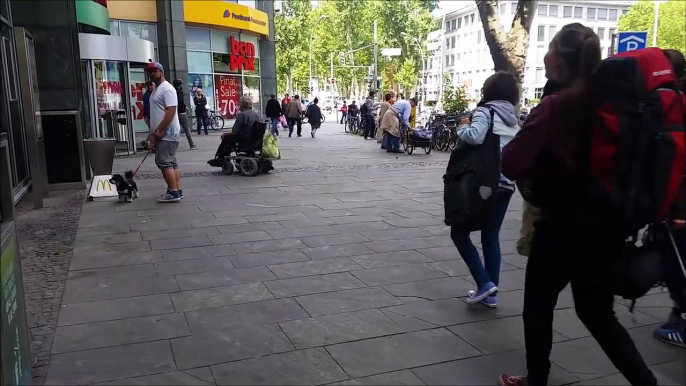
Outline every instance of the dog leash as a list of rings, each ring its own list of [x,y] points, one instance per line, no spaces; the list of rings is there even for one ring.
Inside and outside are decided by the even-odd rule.
[[[132,176],[132,178],[136,175],[140,168],[147,158],[150,153],[152,153],[152,150],[149,150],[144,157],[141,162],[133,173]]]

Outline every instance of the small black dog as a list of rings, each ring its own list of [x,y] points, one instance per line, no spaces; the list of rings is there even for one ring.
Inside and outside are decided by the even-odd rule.
[[[133,175],[132,171],[127,171],[123,177],[119,174],[113,175],[109,182],[116,186],[118,194],[118,202],[131,202],[135,199],[139,197],[137,186],[133,179]]]

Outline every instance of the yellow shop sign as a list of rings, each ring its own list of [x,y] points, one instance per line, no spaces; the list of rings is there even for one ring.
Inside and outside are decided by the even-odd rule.
[[[233,28],[234,29],[249,31],[269,37],[269,23],[267,14],[256,9],[241,5],[222,1],[184,0],[184,18],[186,22]]]

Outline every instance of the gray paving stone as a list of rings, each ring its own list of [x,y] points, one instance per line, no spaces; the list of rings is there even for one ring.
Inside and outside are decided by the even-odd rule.
[[[171,298],[176,312],[184,312],[207,308],[212,308],[236,304],[240,304],[272,299],[274,298],[267,288],[261,283],[251,283],[247,284],[240,284],[223,287],[218,287],[187,291],[171,294]]]
[[[267,287],[277,298],[307,295],[311,294],[344,290],[365,287],[365,284],[360,281],[349,273],[339,273],[293,278],[264,282]]]
[[[303,237],[299,239],[308,247],[312,248],[335,245],[358,243],[366,242],[370,240],[358,234],[335,234],[331,235],[321,235],[319,236]]]
[[[175,205],[168,207],[160,208],[158,205],[157,209],[138,210],[136,214],[140,217],[149,217],[162,215],[179,214],[188,214],[201,213],[196,203],[186,205],[185,201],[181,203],[181,205]]]
[[[196,333],[191,336],[170,340],[177,366],[181,370],[250,358],[294,350],[293,346],[288,339],[276,324],[267,325],[249,326]]]
[[[498,377],[500,373],[519,374],[525,373],[526,367],[525,351],[521,350],[483,356],[418,368],[412,370],[426,385],[463,385],[467,386],[480,385],[498,385]],[[549,385],[564,385],[576,381],[576,378],[553,364],[550,372]]]
[[[183,314],[168,314],[151,316],[69,326],[63,326],[56,329],[55,336],[52,347],[52,354],[131,344],[173,338],[190,335],[190,331]]]
[[[302,350],[256,358],[243,361],[217,365],[211,367],[218,384],[227,385],[319,385],[343,380],[348,378],[345,373],[324,349],[320,348]]]
[[[387,308],[381,310],[386,316],[392,320],[406,332],[410,332],[423,330],[436,328],[437,326],[428,322],[421,320],[417,318],[410,317],[396,313],[391,311]]]
[[[363,288],[350,290],[303,296],[295,298],[300,305],[312,316],[327,315],[362,310],[392,306],[402,304],[402,302],[381,288]]]
[[[192,332],[195,334],[204,332],[234,328],[238,326],[267,324],[299,319],[308,318],[309,316],[293,299],[277,299],[258,302],[248,303],[187,312],[186,317]]]
[[[437,219],[432,217],[415,217],[413,218],[405,219],[401,219],[387,220],[388,223],[394,226],[399,227],[414,228],[418,227],[442,224],[442,220]]]
[[[340,257],[346,257],[370,254],[374,252],[362,244],[346,244],[342,245],[326,246],[314,248],[304,248],[300,250],[312,260],[324,259],[328,259]]]
[[[350,258],[355,261],[355,262],[367,269],[397,266],[420,263],[430,262],[433,261],[415,251],[401,251],[399,252],[393,252],[354,256]]]
[[[384,288],[393,295],[400,298],[405,297],[414,297],[432,300],[466,296],[467,291],[474,288],[472,284],[460,277],[448,277],[400,284],[384,285]]]
[[[156,262],[156,256],[159,256],[159,252],[154,252],[150,251],[148,252],[114,253],[101,253],[93,252],[86,254],[74,255],[71,260],[70,266],[70,270],[88,270],[100,268],[116,267],[130,265],[138,265]]]
[[[235,233],[217,236],[215,237],[210,237],[211,242],[216,245],[239,243],[248,242],[268,240],[272,240],[271,235],[264,231],[251,231],[249,232]]]
[[[129,225],[131,231],[135,232],[154,231],[170,230],[179,229],[191,228],[191,223],[182,223],[170,222],[166,223],[162,222],[157,222],[145,221],[138,223]]]
[[[153,223],[175,223],[192,225],[194,222],[211,221],[217,218],[211,213],[183,213],[181,214],[167,214],[152,216],[150,218]]]
[[[180,238],[184,238],[208,236],[209,237],[222,235],[215,227],[206,227],[204,228],[189,228],[168,230],[146,231],[141,233],[143,240],[164,240]]]
[[[192,274],[182,275],[176,276],[176,280],[179,286],[182,291],[194,290],[206,288],[227,286],[231,285],[258,282],[278,279],[267,267],[250,267],[252,268],[232,269]]]
[[[277,222],[290,220],[303,219],[309,219],[306,215],[302,213],[288,213],[286,214],[259,215],[248,215],[244,216],[248,221],[252,223],[267,222]]]
[[[227,226],[234,226],[238,224],[249,225],[248,221],[242,217],[224,217],[222,218],[216,218],[200,219],[191,221],[190,225],[194,228],[212,227]]]
[[[216,258],[204,259],[184,260],[168,262],[154,263],[158,276],[164,276],[179,275],[195,273],[217,271],[222,270],[233,269],[234,267],[229,257],[218,257]]]
[[[99,386],[144,386],[167,385],[192,386],[197,386],[214,385],[214,383],[195,376],[184,371],[176,371],[172,372],[134,378],[122,379],[104,383],[98,383]]]
[[[293,263],[273,265],[269,265],[269,269],[280,279],[333,273],[344,272],[362,269],[362,267],[354,262],[349,258],[335,258],[333,259],[319,260]]]
[[[88,277],[81,279],[73,279],[68,281],[65,288],[62,302],[67,304],[113,299],[176,292],[180,290],[175,280],[174,277],[157,277],[127,280],[123,279],[112,279],[101,277]]]
[[[100,227],[88,228],[82,228],[78,230],[77,238],[81,237],[92,236],[117,235],[115,234],[127,234],[131,232],[129,224],[109,224]],[[83,216],[83,211],[86,207],[82,207],[82,214]]]
[[[104,253],[115,254],[120,254],[142,252],[146,252],[151,251],[150,243],[147,241],[136,241],[138,242],[133,242],[114,244],[106,244],[88,245],[76,246],[74,249],[74,257],[82,258],[84,256],[90,256]]]
[[[361,215],[357,215],[334,217],[330,217],[327,219],[334,221],[335,224],[355,224],[362,223],[375,222],[383,220],[379,215],[375,214],[363,214]]]
[[[343,234],[359,234],[366,235],[366,232],[371,231],[391,230],[396,228],[391,225],[384,222],[378,221],[373,222],[357,223],[331,225],[331,227],[333,230]]]
[[[452,245],[452,241],[450,239],[443,236],[428,236],[428,237],[397,240],[384,240],[365,243],[366,246],[378,253],[399,251],[408,250],[419,250],[439,246],[445,246]]]
[[[108,226],[115,222],[119,225],[127,224],[131,225],[140,223],[149,222],[151,218],[137,216],[135,212],[123,212],[119,213],[108,213],[105,217],[100,213],[96,213],[90,214],[86,213],[82,214],[79,220],[79,229],[86,228],[96,228]]]
[[[668,362],[673,361],[677,361],[681,363],[686,363],[686,350],[680,347],[666,344],[654,338],[654,331],[658,325],[649,325],[630,329],[628,331],[633,340],[638,347],[645,361],[652,364]]]
[[[279,323],[281,327],[295,347],[299,349],[309,348],[364,339],[400,333],[405,331],[378,310],[374,309],[341,314],[323,316]]]
[[[153,295],[101,301],[84,303],[67,304],[63,305],[59,317],[58,326],[62,326],[96,322],[162,314],[173,313],[173,308],[169,295],[166,294],[162,295]]]
[[[171,262],[175,261],[199,259],[207,259],[216,257],[220,257],[236,255],[236,253],[230,245],[213,245],[211,246],[206,246],[190,248],[185,248],[166,250],[162,251],[163,260],[166,262]]]
[[[332,386],[380,386],[393,385],[422,386],[425,384],[409,370],[402,370],[383,374],[349,380],[332,384]]]
[[[268,252],[283,251],[307,247],[298,239],[282,239],[280,240],[273,240],[261,241],[246,243],[240,243],[232,244],[233,247],[239,255],[253,253]]]
[[[590,336],[590,333],[576,315],[576,311],[572,308],[555,310],[554,315],[553,329],[559,333],[569,338],[573,339]],[[631,328],[659,323],[659,320],[639,312],[630,313],[627,307],[620,304],[614,304],[614,311],[620,323],[626,328]]]
[[[52,355],[46,385],[82,385],[174,371],[176,367],[169,343],[165,341],[120,346]]]
[[[433,235],[429,232],[421,229],[413,228],[399,228],[395,229],[372,231],[368,231],[363,234],[372,240],[376,241],[385,240],[399,240],[409,238],[414,238]]]
[[[299,228],[294,228],[282,229],[270,230],[266,232],[275,239],[299,238],[301,237],[316,236],[336,234],[340,232],[335,231],[331,226],[327,225],[320,226],[314,226]]]
[[[245,232],[256,231],[263,231],[281,229],[285,228],[277,222],[263,222],[261,223],[243,223],[232,225],[233,224],[228,224],[224,226],[217,226],[217,229],[223,234],[241,233]]]
[[[298,249],[289,250],[246,254],[230,257],[235,267],[239,268],[261,266],[296,262],[309,261],[309,258]]]
[[[143,241],[139,232],[132,232],[128,233],[120,233],[101,235],[84,235],[78,234],[75,245],[77,249],[88,246],[98,246],[102,244],[133,243]]]
[[[501,271],[500,278],[498,286],[498,291],[499,293],[516,290],[520,290],[524,289],[525,270],[518,269],[516,270]],[[463,278],[473,284],[475,282],[471,275],[465,275]]]
[[[151,240],[150,244],[153,250],[167,250],[181,248],[187,248],[205,246],[213,244],[207,236],[198,236],[194,237],[160,240]]]
[[[686,379],[686,366],[684,366],[684,360],[679,361],[673,361],[666,363],[658,364],[651,367],[658,381],[659,385],[675,385],[683,386],[684,382]]]
[[[361,271],[352,272],[356,277],[369,286],[400,283],[447,277],[445,274],[431,267],[427,264],[416,264],[396,267],[368,269]]]
[[[316,218],[311,218],[291,220],[284,220],[279,222],[284,228],[291,229],[309,228],[316,227],[332,225],[336,223],[328,218],[318,217]]]
[[[507,351],[522,349],[525,347],[523,321],[521,316],[515,316],[499,319],[482,321],[454,326],[448,327],[450,331],[469,343],[484,354],[490,354]],[[557,332],[553,332],[553,342],[557,342],[567,339]]]
[[[155,277],[156,274],[153,263],[148,264],[130,265],[118,267],[101,268],[97,269],[75,270],[71,270],[68,274],[68,279],[76,279],[89,278],[94,280],[101,279],[127,279],[148,278]]]
[[[440,271],[451,277],[470,276],[471,272],[463,260],[448,260],[446,261],[439,261],[429,264],[431,267]]]
[[[359,377],[454,360],[480,355],[478,351],[445,329],[434,329],[371,339],[329,346],[327,350],[342,368],[352,377]]]

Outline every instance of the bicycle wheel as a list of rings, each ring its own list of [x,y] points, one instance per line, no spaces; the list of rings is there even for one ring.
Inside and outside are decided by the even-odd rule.
[[[216,115],[211,118],[211,126],[213,130],[218,131],[222,130],[224,127],[224,119],[222,116]]]
[[[345,121],[344,122],[344,132],[347,133],[348,133],[348,130],[349,128],[347,120]]]

